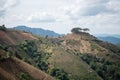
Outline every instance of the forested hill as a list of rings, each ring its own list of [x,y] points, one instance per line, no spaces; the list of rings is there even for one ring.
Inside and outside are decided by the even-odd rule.
[[[60,34],[53,32],[55,31],[45,30],[41,28],[32,28],[25,26],[17,26],[12,29],[19,30],[29,32],[35,35],[42,36],[56,37],[61,36]]]

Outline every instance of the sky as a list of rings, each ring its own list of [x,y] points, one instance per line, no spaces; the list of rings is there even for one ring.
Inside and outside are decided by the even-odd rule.
[[[89,28],[90,30],[89,32],[93,34],[120,34],[120,0],[0,0],[0,25],[4,24],[9,28],[14,27],[19,25],[23,25],[35,28],[41,28],[54,31],[55,32],[62,34],[65,34],[70,33],[71,29],[75,27]]]

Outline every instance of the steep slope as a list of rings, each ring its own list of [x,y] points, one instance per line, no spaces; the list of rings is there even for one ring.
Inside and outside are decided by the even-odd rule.
[[[42,36],[46,36],[46,35],[50,37],[57,37],[61,35],[59,34],[49,30],[45,30],[40,28],[32,28],[25,26],[17,26],[12,29],[19,30],[29,32],[35,35]]]
[[[32,62],[32,59],[28,56],[27,55],[25,52],[20,49],[19,44],[24,41],[31,40],[37,40],[37,38],[30,34],[25,32],[12,30],[10,29],[6,29],[5,31],[1,30],[0,31],[0,80],[55,80],[52,77],[33,66],[27,63],[22,60],[19,60],[21,59],[25,57],[29,57]],[[20,57],[19,55],[22,55],[21,58]],[[19,58],[16,58],[17,57]]]
[[[80,47],[79,41],[78,41],[75,43],[70,42],[71,47],[65,44],[67,40],[68,42],[69,40],[72,41],[79,40],[78,35],[74,34],[70,34],[70,35],[62,37],[56,38],[46,38],[48,39],[43,38],[45,39],[41,38],[39,39],[40,43],[37,42],[37,45],[40,47],[38,52],[41,52],[42,49],[44,52],[48,52],[50,56],[47,60],[47,61],[49,65],[48,64],[48,68],[49,66],[48,71],[52,69],[50,68],[61,69],[67,73],[67,77],[70,78],[66,80],[70,80],[74,79],[77,80],[84,79],[82,80],[90,78],[94,80],[101,80],[103,79],[99,77],[95,71],[91,69],[91,67],[80,58],[81,57],[75,54],[81,53],[80,52],[79,46]],[[58,79],[60,78],[58,76],[54,76]],[[74,36],[73,39],[71,35],[75,35]],[[73,50],[75,49],[79,49],[79,50]],[[63,80],[65,79],[61,79],[59,80]],[[61,76],[60,73],[59,76]],[[58,75],[57,72],[56,74]],[[83,38],[85,38],[84,36]],[[87,47],[86,45],[85,47]]]
[[[115,80],[119,80],[120,74],[119,75],[120,69],[119,70],[120,61],[119,63],[120,57],[120,47],[117,46],[109,43],[105,42],[99,40],[93,36],[87,33],[81,32],[78,34],[73,33],[60,38],[59,39],[61,40],[60,45],[64,47],[66,51],[75,55],[79,57],[84,61],[90,66],[91,66],[92,69],[96,71],[98,75],[102,77],[104,80],[108,79],[108,80],[110,79]],[[110,76],[112,73],[111,69],[118,75],[114,75]],[[81,69],[83,69],[82,67]]]
[[[21,31],[17,31],[9,29],[8,29],[5,31],[0,30],[0,44],[4,44],[3,45],[5,44],[10,45],[18,43],[16,42],[21,42],[25,40],[31,40],[38,39],[36,38],[32,35],[28,33]]]
[[[8,58],[4,60],[0,61],[0,79],[5,80],[18,80],[23,76],[21,75],[26,73],[28,75],[29,74],[31,80],[35,80],[34,79],[37,80],[52,80],[54,79],[43,72],[36,68],[30,65],[29,64],[22,61],[14,57],[15,58]],[[32,77],[33,79],[31,79]]]

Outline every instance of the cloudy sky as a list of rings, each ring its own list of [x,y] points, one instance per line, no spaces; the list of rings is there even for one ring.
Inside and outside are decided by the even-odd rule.
[[[95,34],[120,34],[120,0],[0,0],[0,25],[4,24],[8,27],[13,27],[19,25],[25,25],[31,27],[37,27],[41,28],[55,31],[55,32],[64,34],[66,33],[70,33],[71,28],[76,27],[90,28],[90,33]]]

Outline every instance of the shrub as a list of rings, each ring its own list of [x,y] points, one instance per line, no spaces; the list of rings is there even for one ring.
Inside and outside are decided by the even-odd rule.
[[[31,77],[28,73],[24,72],[26,73],[21,73],[19,77],[19,80],[35,80],[35,79]]]

